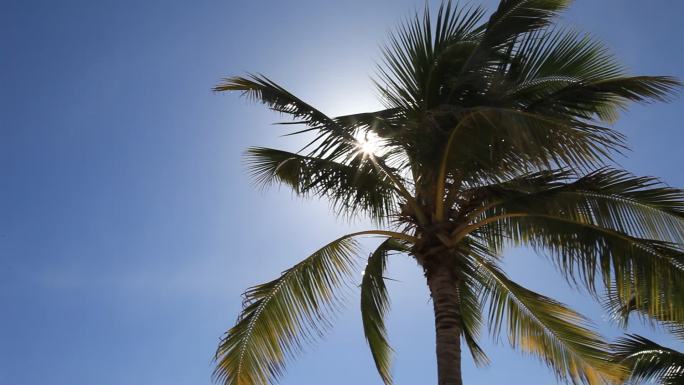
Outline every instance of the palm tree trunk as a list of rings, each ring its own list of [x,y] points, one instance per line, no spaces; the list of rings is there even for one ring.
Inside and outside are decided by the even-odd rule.
[[[449,268],[437,267],[426,271],[427,282],[431,293],[435,316],[436,340],[436,348],[438,372],[438,385],[462,385],[461,370],[461,317],[457,289],[457,281]]]

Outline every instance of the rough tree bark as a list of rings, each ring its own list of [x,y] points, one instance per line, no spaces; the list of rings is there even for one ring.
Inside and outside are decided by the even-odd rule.
[[[426,276],[433,303],[435,317],[436,339],[436,349],[438,372],[438,385],[462,385],[461,368],[461,335],[462,329],[457,287],[458,282],[451,269],[445,266],[435,266],[426,269]]]

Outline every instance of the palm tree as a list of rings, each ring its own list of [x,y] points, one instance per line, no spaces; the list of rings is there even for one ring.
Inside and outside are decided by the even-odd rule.
[[[244,293],[245,304],[236,324],[224,335],[216,354],[215,379],[229,385],[268,384],[282,376],[287,362],[301,352],[304,345],[329,327],[345,287],[353,286],[361,236],[381,236],[385,240],[369,255],[360,287],[363,328],[374,362],[384,383],[391,384],[391,353],[384,322],[390,304],[383,274],[392,254],[403,253],[413,257],[424,273],[434,307],[438,385],[461,385],[462,341],[478,364],[488,361],[478,342],[483,326],[496,336],[505,332],[513,347],[540,357],[561,379],[596,384],[620,379],[623,374],[611,360],[610,349],[584,317],[555,300],[532,291],[509,279],[499,265],[506,245],[529,245],[548,257],[575,287],[583,287],[598,298],[604,287],[659,312],[684,281],[682,245],[684,241],[684,193],[649,177],[637,177],[608,165],[626,146],[622,134],[606,126],[617,118],[617,112],[628,103],[668,100],[679,81],[665,76],[630,76],[600,43],[583,34],[551,26],[555,16],[568,6],[569,0],[503,0],[487,20],[481,8],[462,8],[445,1],[434,19],[426,8],[391,34],[375,82],[385,109],[331,118],[262,75],[226,78],[214,91],[236,91],[290,117],[304,128],[292,134],[308,135],[310,142],[298,152],[256,147],[246,153],[254,181],[262,185],[284,184],[303,197],[326,197],[340,216],[365,215],[379,228],[340,236],[269,282],[252,287]]]

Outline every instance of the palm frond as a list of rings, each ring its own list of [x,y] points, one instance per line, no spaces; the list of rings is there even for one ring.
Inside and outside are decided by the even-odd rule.
[[[551,116],[568,116],[577,119],[598,119],[609,122],[615,122],[619,109],[624,109],[629,102],[668,101],[681,85],[675,78],[660,76],[629,76],[626,71],[601,43],[587,35],[581,35],[577,32],[561,29],[556,31],[550,30],[542,30],[526,35],[511,53],[511,57],[505,60],[510,63],[506,72],[504,84],[509,85],[504,92],[503,100],[526,111],[541,113]]]
[[[603,384],[621,377],[619,367],[610,363],[608,346],[597,333],[589,329],[588,321],[584,317],[556,301],[525,288],[507,278],[492,261],[488,261],[486,257],[475,255],[479,264],[483,290],[483,299],[489,303],[489,322],[494,334],[499,335],[501,328],[506,328],[511,346],[538,357],[550,367],[560,379],[565,379],[573,383]]]
[[[525,214],[520,213],[501,217],[474,234],[495,248],[506,242],[529,245],[538,250],[541,254],[550,256],[560,271],[574,284],[581,284],[593,294],[597,295],[597,281],[600,277],[604,286],[619,293],[621,299],[634,297],[639,307],[647,307],[650,315],[672,310],[677,298],[684,289],[683,283],[684,277],[684,253],[663,242],[633,237],[579,220],[567,218],[561,215]]]
[[[396,108],[390,108],[377,111],[338,116],[333,119],[340,125],[350,130],[355,130],[360,129],[366,132],[372,132],[383,138],[389,138],[399,129],[398,122],[402,118],[403,110]]]
[[[624,69],[602,44],[589,36],[562,29],[556,31],[543,29],[527,35],[518,45],[508,60],[511,64],[506,73],[506,82],[512,85],[505,93],[503,99],[528,111],[544,112],[550,115],[589,119],[595,115],[605,121],[615,121],[615,109],[622,106],[619,101],[604,97],[603,104],[591,98],[584,102],[581,100],[571,103],[561,97],[568,89],[579,89],[587,84],[608,79],[615,79],[624,76]],[[558,99],[553,102],[546,100],[551,97]],[[585,94],[589,92],[590,88],[585,88]]]
[[[374,252],[369,256],[361,284],[361,312],[365,336],[377,369],[382,379],[385,384],[392,384],[391,370],[391,354],[392,350],[388,342],[384,318],[389,309],[389,300],[384,275],[388,257],[392,251],[401,252],[408,252],[407,246],[400,241],[389,238],[376,248]]]
[[[621,76],[592,82],[578,82],[570,84],[531,103],[527,106],[525,110],[549,113],[571,113],[577,116],[588,119],[595,115],[601,119],[608,121],[614,121],[616,117],[616,111],[625,107],[628,102],[668,101],[681,86],[680,82],[672,77],[660,76]]]
[[[611,129],[572,119],[558,119],[544,115],[531,113],[504,108],[483,107],[474,109],[466,115],[458,126],[450,133],[450,139],[441,145],[448,154],[446,166],[449,174],[457,176],[456,179],[471,185],[528,171],[542,170],[557,167],[570,167],[574,169],[587,170],[602,165],[605,160],[625,148],[622,135]]]
[[[215,379],[227,385],[267,385],[281,376],[287,361],[301,351],[304,345],[322,333],[328,326],[328,322],[340,304],[341,288],[348,283],[355,266],[354,258],[359,252],[358,243],[347,235],[333,241],[283,273],[280,277],[270,282],[252,287],[244,293],[245,306],[236,324],[226,333],[216,353],[217,366],[214,373]]]
[[[294,118],[312,126],[325,125],[329,125],[333,123],[332,119],[309,104],[296,97],[285,89],[263,75],[255,74],[251,74],[245,77],[238,76],[226,78],[212,89],[216,92],[239,91],[252,100],[265,104],[273,110],[290,115]]]
[[[684,284],[684,252],[680,246],[684,239],[684,192],[665,186],[653,178],[640,178],[618,170],[602,169],[573,181],[567,181],[571,174],[564,172],[545,172],[522,177],[508,182],[482,188],[487,192],[478,197],[487,203],[471,212],[479,218],[469,229],[495,249],[499,249],[506,243],[531,245],[543,254],[551,256],[556,265],[572,283],[580,282],[595,295],[598,279],[613,294],[614,300],[609,304],[615,308],[630,300],[635,301],[637,308],[649,315],[668,314],[684,318],[684,308],[677,310]]]
[[[267,148],[255,147],[247,150],[247,162],[253,179],[259,186],[267,186],[275,182],[290,186],[297,195],[329,198],[337,212],[353,215],[358,211],[362,211],[378,222],[386,220],[389,213],[393,211],[398,200],[398,194],[391,180],[367,157],[360,153],[345,163],[338,162],[327,159],[301,155],[285,151]]]
[[[212,90],[217,92],[238,91],[252,100],[263,103],[275,111],[289,115],[295,120],[294,124],[304,124],[310,127],[300,132],[319,132],[307,147],[314,147],[310,154],[321,157],[325,155],[331,158],[338,157],[346,152],[353,151],[359,144],[353,135],[353,131],[341,126],[332,118],[297,97],[265,76],[251,74],[246,77],[237,76],[225,79]]]
[[[618,340],[613,346],[614,361],[625,366],[630,370],[632,384],[648,381],[657,383],[663,385],[680,385],[684,384],[684,354],[675,350],[660,345],[646,338],[636,335],[629,335]]]
[[[638,177],[624,171],[605,167],[578,178],[566,170],[551,170],[535,173],[525,174],[510,180],[475,189],[472,193],[482,199],[497,202],[488,214],[497,215],[496,211],[556,215],[588,223],[635,237],[657,240],[664,242],[684,243],[684,191],[667,186],[654,177]]]
[[[534,82],[550,84],[546,81],[555,78],[559,81],[565,80],[571,83],[582,82],[588,82],[616,77],[624,74],[624,69],[608,51],[604,45],[588,35],[583,35],[575,31],[560,28],[556,30],[552,29],[544,29],[528,35],[521,41],[519,46],[511,55],[511,67],[507,73],[507,78],[519,84],[517,88],[509,91],[508,95],[520,95],[523,89],[536,86]]]
[[[618,285],[614,284],[609,286],[607,292],[604,296],[603,301],[603,307],[607,314],[622,327],[627,327],[631,315],[634,314],[644,323],[654,327],[659,326],[679,339],[684,341],[684,296],[678,295],[670,295],[672,287],[668,285],[666,292],[660,292],[655,288],[651,288],[647,291],[648,288],[641,288],[640,292],[647,292],[648,295],[641,295],[639,299],[635,294],[625,298],[625,293],[612,289]],[[651,303],[655,301],[655,303],[667,304],[667,306],[652,306]],[[679,285],[675,285],[674,291],[683,290]]]
[[[475,42],[469,50],[463,63],[459,68],[458,73],[452,80],[448,93],[450,101],[461,100],[466,97],[470,98],[479,93],[490,91],[492,86],[498,83],[500,73],[505,71],[511,64],[506,60],[515,49],[517,42],[523,36],[531,33],[548,25],[557,14],[567,7],[569,0],[502,0],[497,9],[490,17],[488,21],[477,28],[473,33],[476,37]],[[475,97],[474,99],[481,102],[487,99]]]
[[[549,25],[552,19],[569,6],[570,0],[501,0],[497,9],[491,16],[486,25],[483,41],[485,41],[489,47],[493,47],[510,42],[515,39],[520,35],[534,31]]]
[[[378,75],[377,88],[387,105],[409,111],[439,104],[440,95],[444,92],[441,88],[449,74],[459,62],[457,52],[463,52],[462,48],[473,45],[465,43],[469,41],[484,13],[482,8],[462,8],[452,5],[451,0],[441,3],[433,29],[430,12],[426,5],[423,17],[417,14],[400,27],[395,33],[390,36],[388,45],[383,48],[383,65],[377,68]]]
[[[458,293],[459,307],[461,315],[463,334],[463,339],[467,346],[471,354],[472,359],[477,366],[485,366],[490,363],[490,359],[481,347],[478,342],[483,324],[483,305],[481,295],[483,288],[479,273],[478,268],[471,263],[465,262],[459,270],[461,277],[459,281]],[[462,247],[466,248],[470,245],[463,244]]]

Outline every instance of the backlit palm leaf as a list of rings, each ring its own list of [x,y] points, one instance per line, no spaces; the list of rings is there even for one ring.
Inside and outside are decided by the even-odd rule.
[[[610,286],[603,304],[606,311],[621,327],[626,327],[632,314],[637,315],[642,321],[653,326],[661,326],[670,333],[680,339],[684,341],[684,295],[680,295],[684,290],[679,281],[672,283],[666,283],[660,287],[643,287],[635,293],[626,294],[612,288],[616,285]],[[652,303],[661,304],[653,307]]]
[[[358,245],[352,238],[343,237],[330,243],[296,265],[286,271],[278,278],[270,282],[253,287],[244,293],[245,305],[236,325],[227,332],[216,353],[218,364],[215,370],[215,378],[221,382],[238,385],[267,384],[281,376],[285,362],[294,356],[301,350],[303,343],[317,336],[326,328],[331,317],[339,305],[340,290],[349,280],[354,269],[354,258],[359,252]]]
[[[671,242],[681,243],[684,235],[683,202],[682,191],[660,185],[653,178],[638,178],[620,171],[603,169],[572,182],[564,183],[565,174],[556,172],[557,179],[547,176],[546,180],[536,175],[530,177],[536,184],[525,184],[524,179],[483,189],[488,191],[495,203],[481,214],[481,223],[486,224],[479,235],[499,250],[505,241],[527,244],[549,253],[555,258],[556,264],[567,276],[581,279],[590,290],[594,291],[596,274],[600,273],[603,284],[619,293],[620,298],[634,298],[640,304],[648,304],[651,313],[663,312],[674,304],[684,278],[684,253]]]
[[[387,219],[387,215],[391,212],[398,198],[398,192],[385,173],[366,156],[360,152],[344,163],[322,158],[301,155],[285,151],[266,148],[250,148],[247,153],[247,162],[255,182],[263,187],[275,182],[284,184],[290,187],[299,195],[329,198],[334,208],[340,212],[345,212],[351,215],[358,211],[362,211],[374,219],[380,221]]]
[[[233,91],[239,91],[252,100],[264,103],[274,110],[283,113],[290,115],[294,118],[302,121],[311,126],[331,125],[333,122],[331,118],[295,96],[263,75],[250,75],[246,77],[233,77],[224,79],[221,83],[215,86],[213,90],[218,92]]]
[[[392,380],[390,371],[391,365],[391,348],[388,342],[384,318],[389,309],[389,300],[384,275],[388,257],[392,251],[397,252],[408,252],[408,247],[402,242],[389,238],[378,246],[376,250],[369,256],[361,284],[361,312],[365,336],[371,351],[377,369],[385,384],[391,384]]]
[[[663,385],[684,385],[684,353],[679,352],[669,348],[664,347],[646,338],[636,335],[630,335],[617,341],[614,347],[614,358],[616,362],[626,366],[630,370],[632,383],[637,383],[645,381],[654,382]]]
[[[275,111],[289,115],[299,123],[309,126],[304,132],[316,131],[318,133],[313,142],[317,145],[311,153],[321,156],[335,157],[355,147],[358,141],[353,137],[353,132],[339,125],[336,121],[307,103],[298,98],[271,80],[262,75],[250,75],[246,77],[233,77],[224,79],[222,83],[214,87],[214,91],[220,92],[233,91],[238,91],[252,100],[265,104]]]
[[[594,225],[635,237],[677,243],[684,242],[684,191],[666,186],[653,177],[637,177],[621,170],[604,168],[577,178],[570,172],[559,170],[528,174],[500,183],[473,189],[471,193],[479,195],[483,201],[489,200],[491,204],[489,211],[483,212],[484,216],[505,215],[515,213],[524,213],[556,216]]]
[[[489,364],[490,360],[478,342],[482,328],[484,327],[483,312],[484,305],[482,300],[483,284],[478,266],[468,262],[465,263],[461,262],[461,266],[459,270],[462,278],[460,284],[458,295],[462,320],[463,338],[470,351],[472,357],[475,364],[479,366],[484,366]],[[463,245],[466,250],[468,245]]]
[[[548,116],[501,108],[481,108],[465,113],[460,126],[453,130],[444,150],[447,154],[445,160],[446,174],[458,175],[464,182],[477,183],[483,180],[505,177],[526,170],[532,171],[553,167],[570,167],[587,169],[599,165],[614,152],[624,148],[623,139],[620,134],[610,129],[575,120],[561,120]]]
[[[527,289],[510,280],[494,264],[483,256],[476,256],[483,285],[483,299],[489,303],[489,321],[496,335],[504,327],[507,331],[509,340],[512,346],[538,357],[555,371],[559,379],[567,378],[574,383],[601,384],[620,378],[619,368],[611,364],[608,347],[597,333],[587,328],[588,322],[585,318],[558,302]]]

